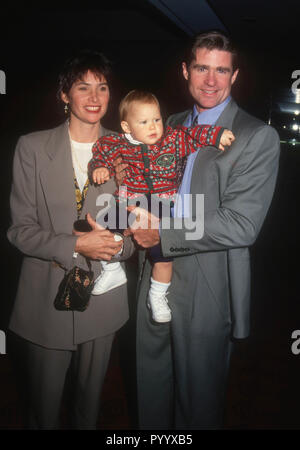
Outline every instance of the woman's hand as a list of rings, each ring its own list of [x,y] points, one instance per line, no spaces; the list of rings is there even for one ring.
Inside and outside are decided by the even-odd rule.
[[[99,259],[108,261],[121,250],[122,246],[122,242],[116,242],[114,238],[114,234],[108,230],[102,227],[93,220],[89,213],[87,215],[87,219],[88,223],[92,226],[92,231],[84,233],[80,232],[72,231],[78,238],[76,242],[75,251],[88,258],[93,259],[99,260]]]

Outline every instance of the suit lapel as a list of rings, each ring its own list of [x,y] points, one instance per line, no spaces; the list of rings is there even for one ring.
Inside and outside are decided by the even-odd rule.
[[[167,121],[166,123],[167,127],[168,125],[174,128],[178,125],[183,125],[183,124],[190,114],[191,114],[192,110],[188,110],[181,113],[176,114],[172,115]]]
[[[211,150],[207,151],[199,151],[194,164],[192,177],[191,184],[191,188],[190,192],[194,193],[200,192],[205,193],[205,187],[203,184],[206,177],[203,176],[203,171],[207,170],[206,162],[216,158],[217,154],[216,152]],[[226,107],[217,120],[215,125],[225,127],[232,130],[235,117],[238,111],[238,107],[234,100],[231,100]]]
[[[76,202],[74,184],[74,179],[72,161],[70,144],[68,132],[68,125],[66,121],[64,124],[52,131],[50,138],[45,148],[46,155],[49,159],[49,163],[46,166],[40,173],[40,178],[48,209],[52,224],[56,233],[70,233],[72,224],[77,219],[76,206]]]
[[[234,100],[231,99],[227,106],[225,108],[216,122],[216,125],[219,126],[225,127],[229,129],[232,129],[233,122],[236,114],[238,111],[238,107]]]
[[[45,148],[46,158],[48,158],[48,163],[40,173],[40,178],[51,221],[54,229],[56,233],[70,233],[73,223],[77,218],[77,212],[74,182],[74,174],[68,128],[68,123],[66,122],[53,130],[49,140]],[[96,198],[100,191],[93,186],[89,186],[81,216],[82,217],[90,210],[95,210]],[[99,136],[106,134],[109,131],[100,126],[99,131]]]

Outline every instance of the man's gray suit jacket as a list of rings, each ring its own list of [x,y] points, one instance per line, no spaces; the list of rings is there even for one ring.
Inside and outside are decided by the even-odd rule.
[[[193,314],[196,299],[209,295],[225,321],[230,324],[233,338],[244,338],[249,334],[250,322],[250,268],[249,247],[254,243],[263,223],[272,199],[277,175],[280,145],[277,132],[271,127],[243,111],[232,99],[215,124],[233,130],[236,140],[226,152],[211,148],[200,149],[194,164],[190,190],[191,194],[204,194],[204,233],[202,239],[186,240],[186,233],[190,231],[190,227],[185,225],[180,217],[171,219],[171,229],[161,229],[161,244],[164,257],[174,257],[174,272],[170,289],[170,304],[172,309],[172,299],[179,302],[181,298],[191,297],[189,314]],[[183,123],[191,111],[187,111],[170,117],[168,124],[174,127]],[[205,288],[197,278],[197,272],[205,282]],[[142,281],[141,292],[145,293],[146,287]],[[196,220],[195,214],[192,219]]]

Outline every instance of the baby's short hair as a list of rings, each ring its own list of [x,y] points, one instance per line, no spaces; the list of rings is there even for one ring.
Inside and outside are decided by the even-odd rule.
[[[128,113],[129,107],[134,101],[138,102],[151,104],[155,103],[159,107],[160,107],[159,102],[156,96],[153,94],[149,92],[140,90],[132,90],[124,97],[120,103],[119,109],[120,121],[126,120]]]

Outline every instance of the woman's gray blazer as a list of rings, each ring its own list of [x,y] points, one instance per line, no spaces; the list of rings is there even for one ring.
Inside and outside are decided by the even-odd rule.
[[[75,349],[76,345],[115,332],[128,320],[127,288],[126,284],[105,294],[98,296],[92,296],[87,310],[83,312],[57,311],[53,305],[59,284],[65,273],[65,269],[69,269],[76,263],[85,266],[85,260],[81,257],[74,260],[73,255],[76,239],[72,234],[72,226],[77,217],[73,169],[67,122],[53,129],[32,133],[21,137],[18,142],[14,158],[13,173],[13,182],[10,200],[12,223],[8,231],[8,238],[24,255],[16,298],[9,327],[15,333],[28,340],[45,347],[56,349]],[[100,193],[112,193],[115,189],[115,183],[111,180],[100,187],[90,185],[81,214],[82,219],[88,211],[95,218],[97,213],[96,200]],[[122,259],[126,259],[133,252],[133,243],[127,239],[124,248]],[[100,271],[100,262],[93,262],[92,266],[96,277]],[[100,127],[99,136],[109,133],[104,128]]]

